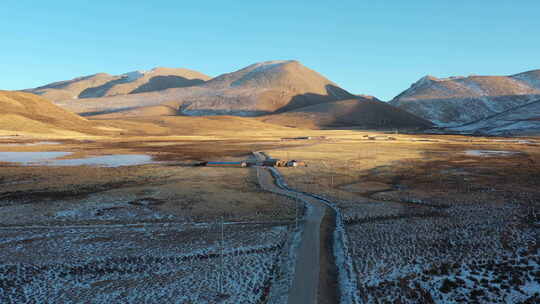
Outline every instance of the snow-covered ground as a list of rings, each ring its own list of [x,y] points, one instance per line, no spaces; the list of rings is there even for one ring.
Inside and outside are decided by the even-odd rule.
[[[350,250],[358,278],[358,288],[362,303],[439,303],[519,303],[528,299],[540,299],[534,295],[539,293],[540,269],[540,229],[523,221],[523,211],[516,203],[494,204],[488,203],[456,202],[444,207],[421,205],[417,207],[391,206],[378,202],[372,206],[358,207],[358,212],[348,212],[348,223],[346,227],[350,242]]]
[[[75,302],[112,303],[260,303],[261,299],[267,298],[277,270],[279,258],[290,235],[286,227],[280,226],[273,227],[252,225],[225,227],[224,246],[221,246],[221,227],[217,224],[201,229],[190,225],[138,227],[108,227],[88,229],[67,228],[63,229],[46,229],[2,230],[0,240],[2,259],[0,263],[0,303],[71,303]]]
[[[536,99],[534,101],[526,105],[519,107],[480,121],[462,126],[451,128],[452,131],[471,132],[480,132],[493,135],[518,134],[531,134],[540,132],[540,100]]]
[[[140,165],[154,163],[151,156],[142,154],[126,154],[106,155],[82,158],[58,159],[70,155],[70,152],[54,151],[56,152],[0,152],[0,162],[13,162],[33,166],[37,165],[58,166],[93,166],[114,167]]]
[[[440,78],[428,76],[422,78],[392,100],[390,103],[401,108],[431,121],[440,127],[454,127],[488,118],[492,116],[530,103],[540,98],[540,72],[536,70],[511,76],[479,76]]]
[[[134,71],[123,74],[122,76],[126,78],[127,81],[134,81],[143,77],[149,72],[147,71],[137,70],[139,71]]]
[[[515,154],[519,154],[519,152],[514,151],[494,150],[466,150],[464,155],[473,156],[485,157],[496,156],[498,157],[503,156],[511,156]]]

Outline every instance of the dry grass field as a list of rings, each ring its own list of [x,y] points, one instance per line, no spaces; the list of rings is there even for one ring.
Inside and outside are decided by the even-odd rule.
[[[39,153],[44,150],[65,151],[72,154],[62,157],[60,161],[79,160],[88,157],[103,155],[134,155],[148,154],[153,156],[154,161],[136,166],[105,167],[95,166],[60,166],[35,164],[28,166],[5,162],[0,164],[0,181],[2,185],[0,196],[2,208],[7,208],[2,214],[2,223],[36,223],[35,215],[41,219],[36,222],[58,220],[54,217],[47,216],[71,208],[86,208],[84,202],[92,203],[98,201],[108,205],[115,204],[129,204],[142,199],[156,200],[154,210],[166,213],[181,221],[199,221],[224,216],[232,220],[269,220],[286,218],[291,215],[289,205],[280,198],[259,189],[254,172],[241,168],[213,168],[192,166],[198,161],[206,159],[237,160],[246,159],[252,146],[241,142],[230,142],[222,145],[223,151],[210,146],[216,147],[216,143],[210,144],[207,140],[199,142],[193,141],[122,142],[118,143],[88,142],[83,143],[69,142],[21,147],[7,146],[2,149],[30,153]],[[197,153],[195,146],[199,149],[208,149],[211,153]],[[237,155],[232,157],[224,154]],[[137,204],[131,204],[134,209]]]
[[[65,153],[56,163],[49,160],[26,165],[4,161],[0,166],[0,251],[2,255],[0,266],[0,303],[19,303],[53,301],[57,303],[89,301],[100,302],[152,302],[156,300],[170,302],[181,300],[187,303],[214,303],[219,300],[229,303],[256,303],[268,297],[270,282],[278,285],[277,268],[290,253],[286,244],[293,235],[290,230],[295,212],[291,201],[259,189],[254,171],[242,168],[213,168],[192,166],[198,161],[208,159],[234,161],[246,159],[253,149],[269,147],[272,143],[265,140],[258,142],[234,139],[217,141],[211,135],[201,136],[126,137],[121,139],[86,139],[82,141],[51,138],[46,142],[28,137],[6,138],[0,140],[1,153],[22,156],[61,151]],[[98,158],[105,155],[124,156],[150,155],[154,159],[145,163],[119,167],[87,166],[67,166],[61,162]],[[224,238],[220,238],[222,217]]]
[[[152,160],[130,166],[107,167],[93,166],[58,166],[39,163],[28,166],[8,162],[0,163],[0,227],[2,252],[10,252],[12,258],[0,265],[1,299],[7,301],[38,300],[48,297],[63,302],[90,297],[97,301],[116,300],[132,295],[131,300],[178,299],[180,292],[191,295],[184,301],[215,303],[219,298],[226,303],[258,303],[268,297],[271,284],[288,275],[277,270],[289,252],[286,245],[294,237],[289,228],[294,215],[293,202],[261,190],[252,169],[193,167],[194,163],[204,160],[242,160],[250,156],[251,151],[266,151],[271,157],[305,160],[309,167],[280,169],[289,186],[328,197],[336,203],[344,218],[351,256],[358,276],[357,294],[363,302],[433,303],[460,302],[475,298],[479,303],[535,301],[539,267],[539,242],[540,156],[538,138],[516,139],[398,134],[357,130],[306,130],[267,125],[250,119],[223,117],[196,118],[186,117],[162,117],[116,120],[94,120],[111,134],[80,140],[60,138],[35,139],[28,136],[0,138],[2,152],[65,152],[59,162],[109,155],[150,155]],[[225,223],[227,268],[219,268],[221,250],[219,220],[223,215]],[[225,294],[219,292],[219,273],[224,273],[230,283]],[[281,137],[325,136],[321,139],[282,141]],[[40,247],[48,257],[47,263],[30,253]],[[89,258],[88,253],[102,250],[110,252],[101,258]],[[55,288],[47,290],[41,280],[53,280]],[[64,298],[64,287],[73,290],[70,298]],[[242,281],[249,273],[256,273],[252,280]],[[141,290],[153,289],[146,299]]]
[[[293,188],[321,194],[336,202],[343,214],[350,248],[358,278],[357,294],[366,303],[392,302],[401,303],[471,303],[498,303],[537,302],[540,258],[540,152],[537,138],[510,141],[506,139],[451,136],[429,136],[389,135],[396,140],[388,140],[385,135],[348,133],[336,136],[336,140],[299,148],[277,149],[269,152],[271,156],[279,158],[300,158],[308,163],[308,168],[286,169],[280,170]]]

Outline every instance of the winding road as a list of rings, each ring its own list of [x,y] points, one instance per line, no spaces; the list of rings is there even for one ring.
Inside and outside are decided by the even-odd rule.
[[[322,201],[311,196],[293,190],[286,186],[279,172],[274,168],[256,166],[258,180],[262,189],[278,194],[301,200],[305,203],[307,208],[304,220],[304,227],[301,240],[296,257],[296,263],[293,281],[288,298],[288,304],[336,303],[337,299],[328,300],[328,292],[322,292],[319,288],[326,288],[325,283],[321,281],[321,260],[325,261],[329,261],[333,260],[328,251],[322,250],[327,230],[321,230],[321,224],[325,215],[330,213],[330,208]],[[253,152],[254,155],[257,160],[264,160],[267,156],[260,152]]]

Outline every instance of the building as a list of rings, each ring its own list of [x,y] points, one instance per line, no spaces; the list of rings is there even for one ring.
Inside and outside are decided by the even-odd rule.
[[[244,161],[234,162],[214,161],[210,161],[202,164],[203,166],[216,167],[248,167],[248,163]]]
[[[307,167],[307,164],[305,162],[301,161],[293,160],[291,160],[287,162],[286,166],[289,167]]]
[[[196,164],[196,166],[219,167],[246,167],[256,166],[279,167],[305,167],[307,166],[305,162],[296,160],[290,160],[270,159],[266,159],[261,161],[238,161],[234,162],[220,161],[207,161]]]
[[[262,162],[262,166],[281,167],[297,167],[306,166],[305,162],[294,160],[288,160],[271,159],[267,159]]]

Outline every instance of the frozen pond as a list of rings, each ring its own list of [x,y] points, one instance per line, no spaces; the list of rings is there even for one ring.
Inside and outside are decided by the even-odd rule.
[[[79,166],[83,165],[94,166],[117,167],[124,166],[131,166],[135,165],[148,164],[153,162],[151,156],[147,155],[126,154],[124,155],[109,155],[93,157],[86,158],[54,160],[47,164],[53,166]]]
[[[493,140],[496,142],[506,142],[510,143],[527,144],[532,144],[533,142],[529,140],[512,140],[508,139],[510,140]]]
[[[57,158],[66,156],[72,153],[68,152],[0,152],[0,162],[14,162],[21,163],[26,165],[30,165],[51,160]]]
[[[468,150],[464,152],[466,155],[471,156],[489,157],[492,156],[508,156],[518,154],[521,152],[512,151],[494,150]]]
[[[115,167],[139,165],[153,163],[152,157],[148,155],[132,154],[108,155],[84,158],[68,159],[57,159],[72,154],[69,152],[0,152],[0,162],[10,162],[19,163],[25,165],[67,166],[94,166]]]

